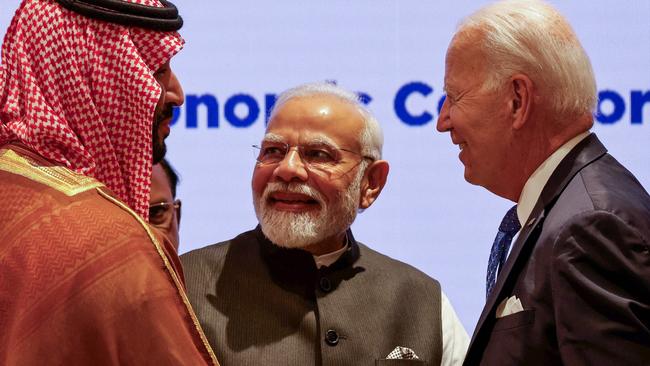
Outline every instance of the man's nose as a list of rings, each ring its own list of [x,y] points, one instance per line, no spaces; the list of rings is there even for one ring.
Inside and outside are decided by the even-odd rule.
[[[308,174],[306,165],[302,160],[298,150],[296,147],[291,147],[287,152],[283,159],[278,164],[273,174],[279,179],[285,182],[300,181],[306,181],[308,178]]]
[[[166,87],[165,103],[169,103],[175,106],[181,106],[184,102],[184,93],[182,87],[175,74],[171,72],[167,88]]]
[[[448,132],[451,128],[449,109],[449,103],[447,98],[445,97],[436,125],[436,129],[440,132]]]

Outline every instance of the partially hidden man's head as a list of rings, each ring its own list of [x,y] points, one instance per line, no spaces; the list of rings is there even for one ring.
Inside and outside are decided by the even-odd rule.
[[[263,232],[276,245],[292,248],[307,248],[339,236],[347,230],[355,219],[358,210],[368,208],[379,195],[386,181],[389,163],[381,159],[383,140],[382,132],[377,122],[355,94],[329,83],[310,83],[288,90],[279,96],[271,112],[265,135],[256,152],[257,162],[253,171],[252,187],[255,210]]]
[[[159,161],[164,154],[164,139],[168,134],[172,108],[183,103],[183,92],[168,62],[183,47],[183,40],[175,30],[183,23],[172,5],[155,0],[125,0],[100,4],[93,1],[60,1],[24,0],[12,20],[2,46],[2,67],[0,73],[0,144],[17,140],[45,157],[80,173],[92,176],[104,183],[121,199],[142,216],[147,217],[151,167],[154,160]],[[129,5],[149,6],[148,17],[143,23],[142,16],[129,16]],[[86,9],[104,10],[104,16]]]
[[[179,230],[181,215],[181,200],[176,198],[176,192],[179,178],[177,173],[165,158],[153,166],[151,178],[151,189],[149,203],[149,223],[165,234],[176,251],[178,251],[179,245]]]
[[[459,157],[465,168],[465,179],[471,183],[481,185],[498,194],[508,196],[506,185],[519,177],[526,167],[529,151],[536,149],[551,149],[567,139],[589,129],[592,124],[592,115],[596,102],[596,85],[590,61],[568,21],[552,7],[539,0],[505,0],[482,8],[462,21],[448,48],[446,59],[445,88],[447,95],[438,120],[437,129],[441,132],[450,132],[452,142],[461,149]]]

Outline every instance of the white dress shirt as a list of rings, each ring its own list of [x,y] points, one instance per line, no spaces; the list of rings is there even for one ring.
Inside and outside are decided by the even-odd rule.
[[[523,188],[517,204],[517,214],[518,220],[522,228],[526,225],[531,213],[551,175],[556,169],[560,163],[576,145],[591,133],[587,131],[576,136],[564,144],[549,156],[535,171],[528,179]],[[514,237],[512,242],[514,244],[519,234],[519,231]],[[511,245],[508,251],[508,256],[513,246]]]

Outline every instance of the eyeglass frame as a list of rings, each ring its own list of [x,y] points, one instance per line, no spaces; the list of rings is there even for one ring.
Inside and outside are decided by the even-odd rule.
[[[168,217],[166,216],[164,221],[162,221],[159,223],[151,223],[151,215],[149,215],[149,223],[153,226],[162,229],[168,229],[171,224],[173,215],[175,215],[178,209],[180,209],[182,203],[180,199],[176,199],[172,202],[166,201],[156,202],[156,203],[149,205],[148,211],[150,214],[152,208],[160,207],[164,207],[164,213],[171,212]],[[170,209],[165,208],[170,206]]]
[[[368,159],[372,162],[376,161],[376,158],[344,148],[333,146],[331,144],[319,142],[315,144],[299,145],[292,145],[288,143],[279,141],[263,141],[260,145],[255,144],[251,146],[258,152],[256,159],[257,164],[264,166],[270,166],[279,164],[284,160],[291,150],[291,148],[295,147],[302,162],[306,167],[310,167],[322,171],[326,169],[316,167],[305,159],[303,149],[308,146],[321,146],[326,147],[331,150],[348,152],[358,156],[364,159]],[[264,142],[279,145],[284,145],[285,151],[281,159],[275,162],[265,162],[260,160],[259,157],[262,152]],[[334,167],[340,163],[340,158],[331,166]]]

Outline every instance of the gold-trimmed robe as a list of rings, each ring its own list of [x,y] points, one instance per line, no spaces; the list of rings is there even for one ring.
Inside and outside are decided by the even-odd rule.
[[[189,365],[218,364],[185,295],[178,258],[167,241],[156,236],[142,219],[117,199],[98,181],[47,162],[34,153],[15,145],[0,146],[0,365]]]

